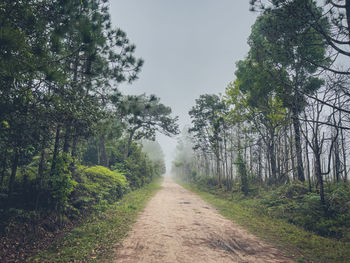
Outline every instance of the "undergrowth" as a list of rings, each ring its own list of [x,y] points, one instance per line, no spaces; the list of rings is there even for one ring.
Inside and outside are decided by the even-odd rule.
[[[349,226],[350,222],[345,199],[350,197],[346,193],[349,189],[345,187],[337,193],[327,194],[328,208],[327,215],[320,205],[318,195],[314,193],[308,193],[307,189],[304,185],[300,184],[290,186],[288,185],[273,190],[267,191],[255,192],[249,196],[244,196],[241,192],[238,187],[231,192],[224,191],[224,189],[218,189],[215,185],[203,180],[196,185],[187,183],[180,183],[186,188],[200,195],[203,199],[219,209],[222,214],[244,227],[254,234],[280,248],[290,255],[302,262],[328,263],[333,262],[350,262],[350,257]],[[341,212],[343,216],[338,216]]]
[[[113,255],[113,249],[122,239],[130,229],[140,211],[144,208],[148,201],[160,188],[161,178],[156,180],[140,189],[138,189],[127,194],[119,201],[112,204],[102,213],[90,217],[80,226],[67,233],[50,248],[29,259],[29,262],[99,262],[110,259]]]

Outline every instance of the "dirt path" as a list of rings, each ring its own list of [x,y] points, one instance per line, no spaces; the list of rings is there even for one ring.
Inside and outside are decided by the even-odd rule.
[[[141,262],[148,263],[173,263],[177,262],[184,263],[197,263],[211,262],[215,263],[234,262],[252,262],[256,263],[279,262],[294,262],[293,260],[285,256],[275,248],[261,241],[237,225],[220,215],[217,211],[194,194],[186,190],[169,179],[164,179],[163,189],[159,191],[140,215],[136,224],[116,253],[114,262],[133,263]]]

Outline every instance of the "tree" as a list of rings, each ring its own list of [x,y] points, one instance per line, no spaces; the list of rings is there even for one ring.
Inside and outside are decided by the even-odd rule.
[[[196,105],[189,111],[192,121],[192,126],[188,131],[193,134],[196,139],[194,146],[194,149],[202,149],[204,152],[209,150],[214,153],[216,160],[216,173],[218,180],[218,184],[220,188],[222,186],[221,182],[220,161],[220,140],[221,142],[220,132],[222,131],[224,120],[223,115],[226,110],[226,106],[219,96],[211,94],[200,95],[199,99],[196,99]]]
[[[172,112],[170,107],[168,107],[161,103],[159,98],[154,95],[148,96],[144,94],[142,95],[130,95],[120,98],[119,94],[113,98],[114,104],[116,108],[116,116],[120,118],[125,125],[128,138],[128,141],[125,152],[126,156],[128,156],[130,152],[130,146],[133,140],[147,139],[151,140],[155,140],[156,132],[162,133],[168,136],[176,135],[179,133],[177,121],[179,117],[171,117]]]
[[[144,61],[134,57],[135,46],[130,43],[125,33],[119,29],[112,29],[108,7],[108,1],[93,0],[83,1],[45,1],[2,1],[0,9],[1,24],[0,45],[0,84],[2,88],[0,92],[0,123],[6,123],[8,127],[0,130],[0,136],[5,143],[0,156],[8,155],[11,160],[1,161],[3,170],[11,167],[8,189],[9,197],[11,197],[18,166],[30,163],[35,155],[40,154],[40,166],[38,170],[39,178],[43,177],[43,167],[48,157],[52,176],[61,151],[74,157],[73,162],[77,155],[77,149],[81,140],[89,137],[96,133],[99,120],[105,118],[105,113],[109,100],[108,95],[116,90],[115,83],[135,81]]]
[[[142,140],[141,143],[143,152],[147,153],[148,157],[156,164],[163,174],[166,172],[165,159],[164,153],[158,141]]]
[[[272,182],[276,183],[280,175],[277,174],[276,161],[276,149],[275,149],[277,129],[286,123],[286,111],[280,99],[276,94],[275,90],[278,84],[278,82],[259,64],[248,59],[237,63],[236,80],[232,86],[226,90],[229,103],[234,103],[236,108],[245,108],[245,120],[251,121],[266,145],[268,150],[268,155],[270,158],[270,164],[272,176]],[[240,100],[235,99],[237,92],[235,89],[239,89],[245,97],[244,99]]]
[[[306,103],[305,98],[305,94],[311,94],[321,87],[323,81],[314,75],[317,71],[317,67],[309,60],[325,65],[327,61],[325,56],[326,48],[323,40],[323,36],[311,27],[305,21],[307,18],[310,24],[315,18],[309,15],[301,21],[297,20],[294,16],[290,17],[290,12],[297,13],[301,15],[304,11],[300,1],[295,1],[283,6],[267,11],[258,18],[252,29],[252,33],[249,38],[249,44],[251,48],[249,56],[254,62],[258,63],[270,74],[280,82],[275,87],[275,91],[283,101],[285,106],[289,108],[294,129],[297,164],[297,174],[300,181],[305,181],[303,169],[301,138],[299,115]]]
[[[307,27],[311,28],[319,34],[322,35],[323,43],[331,48],[331,53],[327,56],[334,62],[341,57],[349,57],[350,53],[348,49],[350,44],[350,1],[346,0],[328,0],[324,1],[302,0],[280,0],[276,1],[260,0],[251,0],[250,2],[252,11],[258,10],[263,13],[267,13],[278,9],[282,9],[286,7],[289,9],[289,17],[303,24]],[[337,66],[337,63],[324,64],[317,60],[315,60],[311,57],[304,57],[312,64],[326,70],[337,74],[350,75],[350,72],[348,68],[343,70]],[[299,6],[299,8],[294,10],[289,7],[295,5]],[[304,12],[299,12],[300,8]],[[328,20],[328,24],[324,22]],[[288,32],[285,29],[284,32]]]

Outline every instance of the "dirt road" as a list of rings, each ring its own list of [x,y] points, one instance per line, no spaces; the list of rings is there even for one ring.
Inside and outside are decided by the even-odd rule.
[[[177,262],[184,263],[197,263],[211,262],[215,263],[234,262],[252,262],[256,263],[279,262],[294,262],[293,260],[285,256],[275,248],[261,241],[237,225],[220,215],[217,211],[194,194],[186,190],[169,179],[165,179],[163,183],[163,189],[159,191],[140,215],[137,222],[120,248],[116,251],[114,262],[133,263],[141,262],[148,263],[173,263]]]

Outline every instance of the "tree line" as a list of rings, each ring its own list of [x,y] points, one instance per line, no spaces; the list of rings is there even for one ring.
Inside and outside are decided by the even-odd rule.
[[[305,184],[310,192],[318,193],[320,203],[327,215],[329,204],[326,191],[334,191],[348,184],[349,172],[348,149],[349,117],[349,66],[345,61],[349,58],[350,30],[350,1],[328,1],[324,3],[308,0],[250,1],[252,11],[259,12],[259,16],[252,27],[248,42],[250,49],[244,60],[237,62],[234,80],[228,84],[224,95],[205,94],[196,99],[195,104],[189,112],[192,121],[179,140],[177,155],[172,168],[174,173],[187,180],[197,181],[204,176],[208,176],[209,183],[229,191],[238,184],[242,192],[247,195],[256,188],[275,188],[280,186],[298,183]],[[188,149],[187,145],[192,145],[192,150]]]
[[[136,142],[142,139],[154,139],[157,131],[169,135],[178,134],[177,117],[171,116],[171,109],[161,103],[158,97],[146,94],[129,96],[121,94],[118,90],[118,85],[125,82],[132,83],[136,80],[144,62],[135,56],[135,45],[131,43],[125,32],[112,26],[108,0],[38,1],[15,1],[5,0],[0,3],[0,158],[0,202],[3,215],[15,211],[11,209],[64,209],[80,184],[86,183],[88,176],[92,181],[86,191],[95,191],[98,173],[109,174],[101,167],[105,167],[125,176],[131,188],[139,187],[151,180],[153,176],[163,174],[165,167],[163,158],[151,159]],[[102,168],[84,174],[87,166],[97,166]],[[110,180],[115,181],[116,175],[110,174]],[[95,198],[100,193],[94,192]]]

